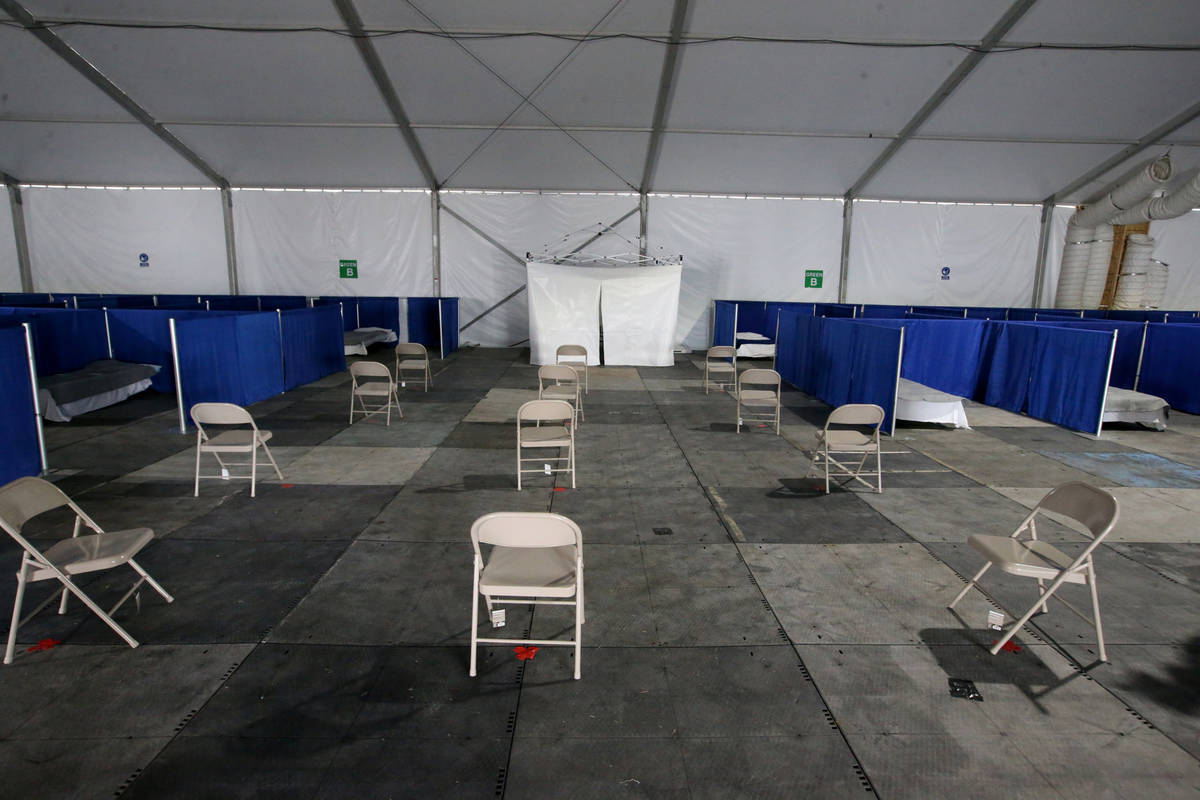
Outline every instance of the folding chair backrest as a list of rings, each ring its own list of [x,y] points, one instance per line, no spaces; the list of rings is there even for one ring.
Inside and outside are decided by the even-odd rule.
[[[194,404],[190,411],[191,418],[198,427],[203,424],[228,425],[248,424],[254,427],[254,420],[247,410],[235,404],[219,402],[205,402]]]
[[[372,361],[361,361],[350,364],[350,375],[357,386],[357,377],[384,377],[391,381],[391,373],[388,367],[383,363]]]
[[[480,543],[507,547],[530,548],[570,546],[581,547],[582,543],[581,531],[576,523],[564,516],[547,512],[494,512],[478,518],[471,527],[472,542],[478,554]]]
[[[868,425],[878,428],[883,422],[885,415],[883,408],[874,404],[846,404],[833,409],[827,419],[826,428],[833,424],[846,425]]]
[[[23,525],[30,519],[47,511],[64,506],[72,505],[70,499],[55,485],[43,479],[32,477],[21,477],[0,488],[0,526],[14,536],[18,536]]]
[[[571,344],[565,344],[559,346],[556,350],[556,357],[567,356],[582,356],[586,358],[587,354],[587,348],[581,345]]]
[[[752,368],[741,372],[740,379],[741,384],[781,386],[781,376],[776,371],[762,368]]]
[[[1105,537],[1116,523],[1119,513],[1117,501],[1110,493],[1082,482],[1068,482],[1053,489],[1037,504],[1037,509],[1061,514],[1077,521],[1089,529],[1093,537],[1093,546]]]
[[[713,346],[707,351],[706,358],[710,359],[733,358],[736,356],[736,349],[731,346]]]
[[[574,411],[570,403],[564,400],[533,400],[522,404],[518,410],[518,425],[523,421],[541,421],[574,420]]]
[[[579,379],[577,371],[571,366],[564,364],[552,364],[539,367],[538,375],[540,384],[543,380],[550,380],[558,382],[568,382],[577,383]]]
[[[420,343],[408,342],[400,342],[395,347],[395,351],[398,356],[409,355],[416,355],[428,359],[426,347]]]

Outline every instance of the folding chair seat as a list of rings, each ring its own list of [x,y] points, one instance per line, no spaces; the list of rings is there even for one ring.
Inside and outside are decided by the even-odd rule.
[[[194,496],[198,496],[200,478],[233,479],[249,479],[251,483],[251,497],[255,496],[259,447],[263,451],[281,482],[283,477],[266,443],[272,438],[272,432],[258,429],[252,416],[243,408],[231,403],[208,403],[195,403],[190,410],[190,415],[197,429],[197,446],[195,464]],[[200,475],[201,453],[210,453],[216,458],[221,470],[220,474]],[[251,457],[248,462],[227,462],[221,455],[245,453]],[[250,466],[250,472],[246,475],[234,475],[229,467]],[[212,434],[205,426],[250,426],[233,428]]]
[[[951,610],[994,564],[1007,574],[1037,580],[1039,596],[1035,602],[1007,628],[1002,636],[989,650],[994,655],[1039,611],[1048,612],[1047,601],[1052,597],[1094,628],[1100,660],[1107,662],[1100,612],[1093,552],[1112,530],[1119,516],[1119,508],[1116,498],[1108,492],[1082,482],[1067,482],[1053,489],[1037,504],[1009,537],[977,534],[968,537],[968,543],[985,557],[986,563],[948,606]],[[1077,556],[1071,557],[1037,537],[1037,520],[1043,517],[1046,512],[1060,514],[1081,524],[1091,534],[1091,540]],[[1090,617],[1056,593],[1064,583],[1089,586],[1092,611]],[[1027,533],[1029,538],[1021,539],[1022,533]]]
[[[781,375],[772,369],[752,368],[744,371],[736,380],[735,394],[737,401],[737,432],[740,433],[741,426],[750,422],[773,422],[776,435],[779,435],[781,402]]]
[[[830,476],[851,477],[877,492],[882,493],[880,428],[885,416],[884,410],[876,404],[848,404],[835,408],[830,414],[823,429],[817,432],[817,442],[808,474],[823,462],[825,473],[825,492],[829,494]],[[871,484],[862,477],[862,471],[868,458],[873,453],[876,461],[875,484]],[[860,455],[858,463],[852,468],[835,459],[834,455]],[[831,471],[831,466],[836,467],[842,471]],[[870,428],[869,432],[862,432],[863,427]]]
[[[705,360],[705,369],[704,382],[706,395],[708,394],[710,385],[722,390],[729,388],[736,388],[737,381],[736,350],[733,346],[715,346],[708,349]]]
[[[432,377],[429,357],[427,350],[424,345],[412,342],[402,342],[397,344],[395,348],[396,360],[396,383],[403,383],[413,378],[405,378],[406,373],[417,373],[417,379],[423,382],[424,389],[426,393],[432,385]]]
[[[522,474],[551,474],[559,472],[570,472],[573,489],[575,486],[574,408],[564,400],[534,400],[524,403],[517,411],[517,476],[518,490],[522,489]],[[546,448],[566,449],[566,456],[523,456],[526,449],[542,449]],[[526,464],[543,464],[540,469]],[[565,462],[565,466],[553,466],[557,462]]]
[[[581,626],[585,622],[582,538],[578,525],[564,516],[546,512],[496,512],[479,517],[472,526],[471,535],[474,552],[474,566],[469,676],[477,675],[477,645],[522,643],[544,646],[574,646],[574,679],[581,677]],[[554,640],[483,638],[478,635],[479,595],[482,595],[494,627],[503,626],[503,610],[494,609],[494,605],[517,604],[567,605],[575,607],[574,637],[570,640]],[[485,562],[481,545],[490,545],[491,549]]]
[[[385,425],[390,427],[390,411],[394,407],[402,419],[403,414],[398,401],[397,386],[387,366],[381,363],[372,361],[358,361],[350,365],[351,385],[350,425],[354,423],[354,414],[362,414],[364,419],[380,413],[385,414]],[[367,399],[379,404],[373,406],[367,406]],[[356,399],[360,408],[354,408]]]
[[[565,364],[575,367],[578,372],[582,372],[584,394],[588,393],[588,354],[585,346],[574,344],[563,344],[556,349],[556,364]]]
[[[73,594],[133,648],[139,644],[112,616],[146,582],[169,604],[173,599],[133,558],[154,539],[153,531],[147,527],[106,533],[64,493],[50,482],[34,477],[21,477],[0,488],[0,525],[23,549],[8,639],[4,659],[5,664],[12,663],[18,628],[56,599],[60,597],[59,614],[65,613],[69,594]],[[127,563],[139,578],[111,609],[105,612],[74,582],[73,576],[117,567]],[[44,551],[40,550],[22,534],[22,528],[28,520],[45,512],[65,506],[75,513],[72,537],[59,540]],[[58,580],[62,585],[61,593],[56,591],[22,620],[21,612],[27,584],[45,580]],[[85,526],[96,533],[80,536],[81,526]]]
[[[539,399],[556,399],[566,401],[572,405],[576,412],[577,421],[582,422],[584,418],[582,387],[578,373],[574,367],[565,364],[559,365],[542,365],[538,370],[539,392]]]

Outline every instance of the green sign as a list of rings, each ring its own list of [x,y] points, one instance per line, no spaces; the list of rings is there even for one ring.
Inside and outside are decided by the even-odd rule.
[[[804,288],[822,288],[823,282],[823,270],[805,270]]]
[[[358,275],[357,259],[343,259],[339,261],[339,278],[357,279]]]

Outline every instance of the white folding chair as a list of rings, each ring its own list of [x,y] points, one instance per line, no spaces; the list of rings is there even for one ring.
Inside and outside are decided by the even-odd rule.
[[[533,400],[520,405],[517,416],[517,476],[518,490],[522,489],[522,474],[542,474],[549,475],[559,472],[570,472],[573,489],[575,484],[574,410],[565,400]],[[565,448],[566,456],[522,456],[526,449],[556,448],[560,451]],[[535,463],[544,465],[540,468],[524,466]],[[557,462],[565,462],[566,466],[553,466]]]
[[[194,496],[198,496],[200,479],[249,479],[251,483],[251,497],[255,496],[258,460],[257,451],[261,448],[281,481],[283,477],[266,443],[272,438],[272,432],[258,429],[251,415],[243,408],[231,403],[217,403],[208,402],[194,404],[189,413],[197,429],[197,446],[195,464]],[[221,470],[220,474],[200,475],[201,453],[210,453],[216,458]],[[247,453],[250,457],[249,462],[227,462],[221,455]],[[250,426],[230,429],[211,435],[203,426]],[[229,468],[250,466],[250,472],[246,475],[235,475]]]
[[[376,361],[358,361],[350,365],[351,385],[350,424],[353,424],[355,414],[362,414],[364,419],[377,414],[385,413],[385,425],[390,427],[390,411],[394,406],[402,419],[403,413],[398,400],[397,387],[387,366]],[[372,407],[367,406],[367,399],[380,403]],[[354,408],[356,399],[360,408]]]
[[[737,419],[736,432],[740,433],[740,427],[751,422],[760,422],[773,423],[776,435],[779,435],[781,402],[781,376],[775,370],[758,368],[744,370],[736,379],[735,395],[737,402]]]
[[[556,364],[566,364],[575,367],[577,371],[582,371],[584,395],[588,392],[588,353],[585,346],[574,344],[565,344],[557,347],[556,352]]]
[[[988,560],[948,606],[951,610],[993,564],[1008,574],[1037,580],[1039,597],[1031,607],[1006,629],[1003,635],[989,650],[994,656],[1039,611],[1048,612],[1047,600],[1053,597],[1079,617],[1093,626],[1096,635],[1100,661],[1107,662],[1100,613],[1093,552],[1111,531],[1120,515],[1116,498],[1108,492],[1082,482],[1067,482],[1053,489],[1038,503],[1009,537],[975,534],[968,537],[968,543]],[[1037,538],[1036,520],[1045,512],[1053,512],[1077,521],[1091,534],[1091,540],[1079,554],[1072,558],[1051,545]],[[1090,618],[1065,599],[1054,595],[1063,583],[1088,585],[1093,612]],[[1028,539],[1020,538],[1027,531]]]
[[[477,675],[477,652],[479,643],[508,645],[514,642],[545,646],[574,646],[574,679],[581,678],[581,626],[585,622],[582,538],[578,525],[564,516],[546,512],[496,512],[477,518],[471,529],[474,558],[471,633],[470,676]],[[555,640],[484,638],[478,636],[479,595],[482,595],[494,627],[502,626],[504,610],[495,610],[493,605],[518,604],[571,605],[576,608],[573,640]],[[488,558],[484,560],[481,544],[492,546]]]
[[[808,475],[823,462],[825,473],[825,493],[829,493],[830,477],[851,477],[879,493],[882,492],[880,428],[885,416],[883,408],[874,404],[847,404],[833,409],[827,419],[824,428],[816,433],[817,441]],[[863,478],[863,470],[868,458],[874,453],[876,464],[874,485]],[[860,455],[858,463],[852,467],[837,460],[834,455]],[[839,471],[831,471],[831,467],[837,467]],[[862,431],[863,427],[870,428],[868,432]]]
[[[403,383],[413,378],[405,378],[405,372],[415,372],[419,375],[416,379],[422,381],[426,393],[432,385],[432,377],[429,357],[427,350],[424,345],[412,342],[402,342],[397,344],[395,348],[396,360],[396,379],[398,383]]]
[[[565,364],[559,365],[542,365],[538,370],[539,392],[539,399],[557,399],[569,402],[576,411],[577,421],[581,422],[585,420],[583,406],[582,387],[578,373],[574,367]]]
[[[715,346],[708,349],[705,359],[705,369],[704,382],[706,395],[711,384],[721,390],[728,388],[736,388],[737,379],[736,350],[733,346]]]
[[[173,599],[134,559],[135,555],[154,539],[153,531],[146,527],[106,533],[65,494],[50,482],[34,477],[21,477],[0,488],[0,525],[23,549],[21,565],[17,573],[17,586],[4,660],[5,665],[12,663],[18,628],[56,599],[60,597],[59,614],[65,613],[69,594],[73,594],[133,648],[139,643],[111,617],[146,582],[169,604]],[[111,609],[105,612],[74,582],[73,576],[117,567],[126,563],[138,574],[138,579]],[[65,506],[76,514],[72,537],[61,539],[42,552],[21,533],[28,520],[47,511]],[[22,620],[21,611],[27,584],[52,579],[62,583],[62,591],[53,593]],[[80,536],[81,526],[85,526],[96,533]]]

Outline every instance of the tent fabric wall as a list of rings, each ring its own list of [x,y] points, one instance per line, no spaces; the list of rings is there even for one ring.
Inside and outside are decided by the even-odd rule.
[[[856,201],[854,207],[846,299],[859,303],[906,303],[934,305],[1027,305],[1032,295],[1041,209],[1030,206],[986,206]]]
[[[577,344],[586,347],[588,364],[593,366],[601,364],[600,339],[601,269],[577,268],[532,262],[527,265],[527,299],[529,314],[530,363],[535,365],[554,364],[557,360],[556,352],[558,347],[565,344]]]
[[[428,192],[305,191],[301,192],[234,190],[232,196],[240,291],[250,293],[276,293],[310,295],[340,295],[401,296],[426,294],[432,289],[431,204]],[[340,278],[339,260],[357,260],[357,278]]]
[[[19,262],[13,225],[11,215],[4,203],[0,202],[0,292],[20,292],[22,288]]]
[[[4,454],[0,461],[0,486],[19,477],[39,475],[42,468],[38,434],[37,410],[34,402],[25,331],[20,325],[0,317],[0,385],[6,388],[0,395],[0,451]]]
[[[56,309],[16,309],[0,308],[0,321],[31,322],[38,375],[49,375],[77,370],[96,360],[109,358],[104,311],[94,310]]]
[[[183,405],[185,411],[198,402],[226,402],[246,406],[285,391],[279,321],[275,312],[199,316],[175,321]]]
[[[684,255],[676,341],[689,348],[701,349],[707,346],[710,302],[713,298],[768,298],[772,300],[810,302],[837,301],[842,225],[842,203],[838,200],[677,196],[657,193],[650,196],[648,211],[648,254],[655,256]],[[805,271],[822,270],[822,287],[805,288]]]
[[[588,241],[599,229],[626,217],[614,230],[586,247],[588,254],[611,255],[635,251],[638,232],[637,196],[625,194],[444,193],[442,200],[445,211],[440,216],[442,295],[460,297],[460,315],[469,326],[460,332],[465,342],[504,347],[523,342],[528,336],[528,302],[519,294],[475,322],[471,321],[508,296],[526,286],[525,254],[543,252],[561,256]],[[517,257],[505,253],[455,217],[457,213]]]
[[[671,366],[674,362],[673,354],[682,268],[678,265],[605,269],[600,295],[601,317],[604,333],[604,362],[608,365]]]
[[[286,310],[279,313],[280,333],[282,337],[284,377],[284,390],[289,390],[346,369],[342,332],[342,322],[335,306],[328,306],[319,308]]]
[[[1170,406],[1192,414],[1200,413],[1200,382],[1195,378],[1200,371],[1200,325],[1191,324],[1153,323],[1148,326],[1140,377],[1137,387],[1138,391],[1159,396],[1166,400]]]
[[[228,293],[224,225],[219,191],[205,190],[70,188],[27,188],[22,190],[33,280],[39,290],[58,292],[169,292]],[[139,256],[148,256],[144,267]]]

